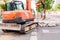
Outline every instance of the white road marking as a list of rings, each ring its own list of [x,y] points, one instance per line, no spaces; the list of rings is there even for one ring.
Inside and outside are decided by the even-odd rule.
[[[30,40],[38,40],[37,37],[37,32],[32,32],[31,35]]]
[[[58,30],[51,30],[43,29],[42,32],[45,33],[60,33],[60,31]]]
[[[31,36],[30,40],[37,40],[37,36]]]
[[[49,33],[49,30],[42,30],[44,34],[45,33]]]

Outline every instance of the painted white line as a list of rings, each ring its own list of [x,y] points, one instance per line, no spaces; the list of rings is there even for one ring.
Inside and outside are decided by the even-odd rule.
[[[58,30],[45,30],[47,29],[41,31],[44,33],[60,33],[60,31]]]
[[[37,37],[37,32],[32,32],[31,35],[30,40],[38,40]]]
[[[37,36],[31,36],[30,40],[37,40]]]
[[[31,36],[37,36],[37,32],[33,32],[32,31]]]
[[[49,33],[49,30],[42,30],[44,34],[45,33]]]

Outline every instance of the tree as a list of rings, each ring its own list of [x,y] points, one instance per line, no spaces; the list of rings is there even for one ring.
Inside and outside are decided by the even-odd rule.
[[[58,4],[52,9],[56,10],[60,10],[60,4]]]
[[[44,1],[46,5],[46,10],[47,10],[51,9],[54,2],[54,0],[44,0]],[[41,3],[41,5],[37,7],[37,12],[39,12],[43,10],[42,5]],[[39,2],[40,0],[37,1]]]
[[[8,0],[2,0],[6,3]]]
[[[6,7],[5,4],[2,3],[1,5],[0,3],[0,6],[4,11]],[[3,0],[4,3],[5,3],[9,0]]]

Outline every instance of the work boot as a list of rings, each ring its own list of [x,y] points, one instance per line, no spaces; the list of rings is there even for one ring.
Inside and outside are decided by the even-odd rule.
[[[43,21],[46,17],[46,15],[42,15],[42,19]]]

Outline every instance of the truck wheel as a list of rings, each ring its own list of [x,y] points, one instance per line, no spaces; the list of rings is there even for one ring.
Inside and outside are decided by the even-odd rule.
[[[42,18],[43,21],[46,17],[46,15],[43,15]]]

